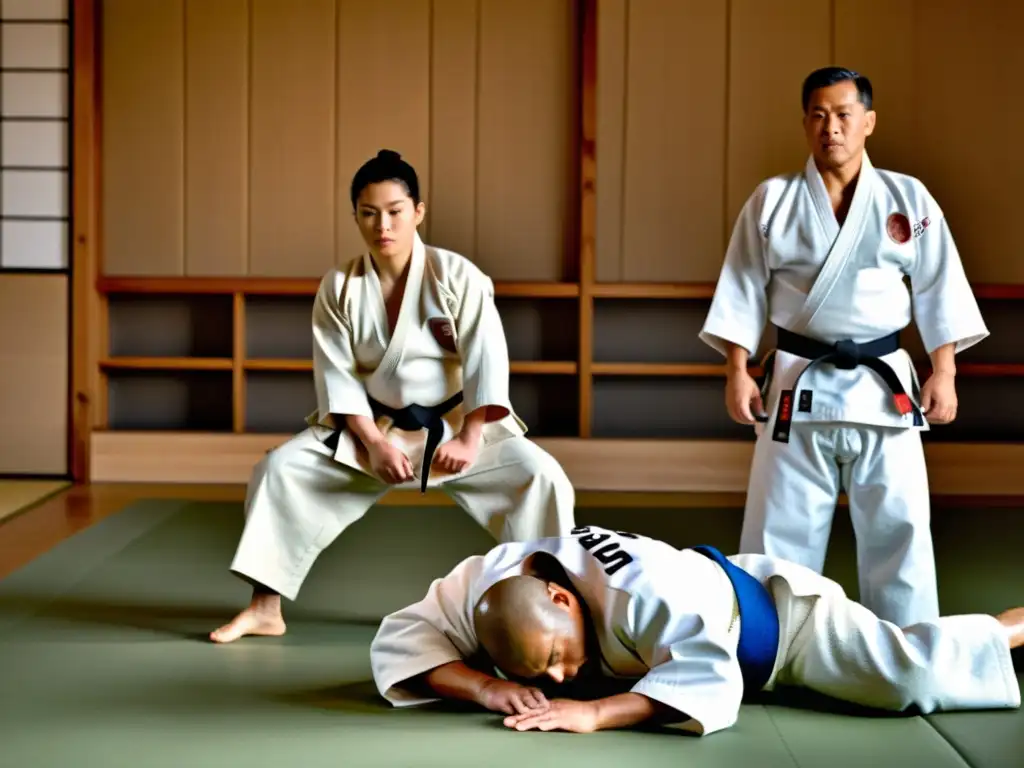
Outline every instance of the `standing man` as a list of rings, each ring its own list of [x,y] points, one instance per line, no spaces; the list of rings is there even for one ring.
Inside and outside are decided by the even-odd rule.
[[[739,214],[701,338],[728,358],[726,405],[734,421],[758,425],[740,547],[742,552],[768,554],[821,571],[840,488],[847,492],[856,539],[861,602],[878,616],[902,627],[938,618],[939,612],[930,520],[928,481],[920,432],[930,423],[947,424],[956,417],[955,354],[983,340],[988,334],[942,210],[923,184],[913,177],[872,167],[864,146],[876,123],[869,79],[848,69],[824,68],[809,74],[802,87],[804,126],[811,153],[802,172],[771,178],[758,186]],[[932,373],[920,389],[912,360],[900,346],[899,333],[914,319],[932,363]],[[747,371],[748,357],[756,351],[767,320],[777,327],[777,346],[765,362],[765,382],[761,390]]]

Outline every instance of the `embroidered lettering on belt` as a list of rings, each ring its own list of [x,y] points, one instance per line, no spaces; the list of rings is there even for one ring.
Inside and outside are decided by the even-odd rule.
[[[812,409],[812,390],[801,390],[799,395],[798,406],[798,411],[801,412],[810,413]]]

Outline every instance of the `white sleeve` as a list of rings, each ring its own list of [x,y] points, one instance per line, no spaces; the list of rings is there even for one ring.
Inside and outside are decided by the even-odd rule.
[[[915,260],[909,273],[913,297],[914,315],[925,349],[929,354],[939,347],[953,343],[958,354],[990,335],[972,291],[955,243],[944,215],[935,204],[931,220],[918,240]]]
[[[313,368],[319,421],[340,429],[344,424],[333,424],[332,415],[358,415],[373,418],[365,387],[358,375],[351,339],[351,327],[339,303],[339,297],[346,278],[345,273],[334,269],[322,279],[315,299],[312,317],[313,347]]]
[[[729,637],[727,621],[715,621],[722,626],[712,626],[706,617],[695,612],[692,605],[683,607],[672,605],[672,600],[657,596],[635,599],[631,614],[636,650],[649,669],[648,673],[632,687],[631,691],[648,697],[681,712],[687,719],[678,726],[683,729],[705,735],[731,727],[738,718],[744,688],[741,670],[735,654],[736,640]],[[715,611],[712,616],[721,616],[722,611]]]
[[[444,664],[470,658],[479,650],[472,619],[472,607],[469,602],[472,585],[483,569],[483,556],[474,556],[463,561],[445,577],[434,581],[423,599],[384,618],[370,647],[370,658],[373,677],[380,694],[395,706],[413,706],[438,701],[439,697],[424,698],[420,694],[403,687],[404,682]]]
[[[500,316],[495,305],[493,281],[470,263],[466,261],[458,278],[458,311],[455,318],[456,341],[462,365],[464,410],[467,414],[483,406],[493,406],[505,409],[509,414],[513,411],[509,395],[509,380],[510,368],[507,344]]]
[[[729,352],[725,342],[731,342],[747,350],[751,356],[756,352],[767,317],[767,287],[770,276],[764,250],[760,222],[767,188],[763,183],[748,199],[737,218],[707,317],[699,338],[725,356]]]

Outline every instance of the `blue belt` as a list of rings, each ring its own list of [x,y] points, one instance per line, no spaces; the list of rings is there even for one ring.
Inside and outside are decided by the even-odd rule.
[[[713,547],[704,545],[692,548],[717,563],[723,568],[733,587],[737,601],[741,624],[737,654],[743,678],[745,695],[760,692],[768,682],[774,668],[780,641],[780,626],[776,607],[772,596],[760,581],[728,560],[722,553]]]

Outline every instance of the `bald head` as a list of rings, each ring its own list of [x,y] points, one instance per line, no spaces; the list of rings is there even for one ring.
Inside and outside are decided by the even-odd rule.
[[[530,678],[543,674],[548,665],[553,641],[558,636],[571,629],[569,615],[557,606],[548,582],[532,576],[514,576],[498,582],[486,591],[474,610],[474,624],[479,640],[495,664],[505,672],[517,677]]]

